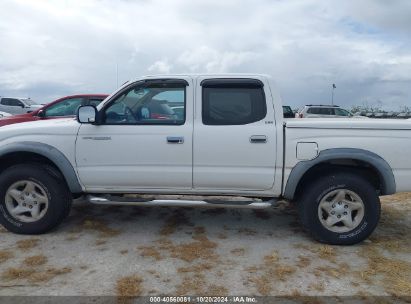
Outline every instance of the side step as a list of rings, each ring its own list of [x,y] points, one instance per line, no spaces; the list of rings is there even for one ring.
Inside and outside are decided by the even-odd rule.
[[[93,204],[102,205],[138,206],[163,206],[174,207],[199,207],[222,208],[238,208],[261,209],[270,208],[275,206],[278,199],[272,199],[265,201],[259,200],[239,200],[235,201],[233,200],[211,199],[192,199],[188,200],[178,199],[149,199],[129,197],[106,195],[87,195],[86,197],[87,201]]]

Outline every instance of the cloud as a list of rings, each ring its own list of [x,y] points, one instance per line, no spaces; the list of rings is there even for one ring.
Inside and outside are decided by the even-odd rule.
[[[382,103],[383,107],[396,107],[411,103],[411,2],[407,0],[385,1],[368,0],[360,1],[295,0],[291,1],[271,0],[218,1],[214,0],[174,0],[114,1],[104,0],[40,1],[4,0],[0,12],[0,95],[29,95],[43,102],[64,95],[89,92],[111,93],[120,83],[144,74],[202,72],[250,72],[271,74],[276,79],[285,102],[295,107],[308,103],[330,103],[331,83],[337,83],[335,101],[345,106],[361,103]]]
[[[147,70],[150,72],[153,72],[163,74],[170,73],[172,66],[169,64],[167,59],[163,60],[159,60],[155,62],[150,66],[149,66]]]
[[[257,56],[252,52],[246,52],[222,51],[218,51],[207,46],[200,46],[200,47],[191,49],[184,52],[177,59],[177,63],[182,65],[181,69],[185,69],[191,72],[223,73],[224,72],[230,71],[237,67],[240,67]]]

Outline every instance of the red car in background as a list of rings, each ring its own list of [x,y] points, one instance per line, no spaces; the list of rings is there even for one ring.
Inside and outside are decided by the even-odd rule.
[[[3,126],[18,123],[40,120],[47,119],[54,119],[58,118],[75,116],[77,110],[79,106],[84,105],[94,105],[96,106],[104,100],[108,95],[104,94],[84,94],[78,95],[67,96],[56,100],[33,112],[24,114],[1,118],[0,121],[0,127]]]

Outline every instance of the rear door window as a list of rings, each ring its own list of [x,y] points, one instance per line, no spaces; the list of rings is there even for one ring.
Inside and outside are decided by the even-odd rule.
[[[262,84],[255,81],[241,81],[237,83],[228,81],[225,84],[224,80],[216,80],[215,82],[205,83],[203,86],[202,120],[205,125],[240,125],[253,123],[262,120],[266,115],[267,111],[266,106],[266,102]]]

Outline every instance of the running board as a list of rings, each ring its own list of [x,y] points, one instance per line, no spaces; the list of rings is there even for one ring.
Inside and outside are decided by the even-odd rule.
[[[272,199],[265,201],[257,200],[239,200],[239,201],[215,199],[205,200],[160,199],[149,199],[126,197],[107,195],[101,196],[87,195],[87,201],[93,204],[102,205],[138,206],[142,206],[183,207],[190,207],[231,208],[265,209],[266,208],[274,207],[279,199]]]

